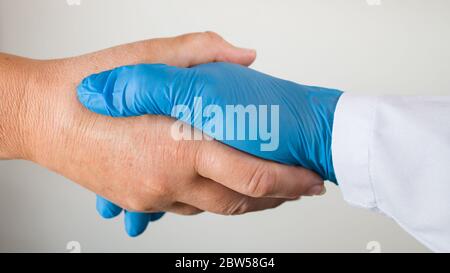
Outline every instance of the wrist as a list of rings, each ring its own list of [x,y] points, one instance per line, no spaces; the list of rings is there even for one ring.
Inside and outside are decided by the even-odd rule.
[[[22,159],[29,160],[54,170],[56,168],[55,163],[64,160],[64,155],[67,151],[66,148],[70,146],[67,139],[67,131],[71,132],[77,128],[74,123],[75,117],[73,100],[70,92],[72,83],[65,60],[49,60],[47,61],[39,61],[31,72],[25,91],[24,100],[25,110],[21,110],[24,122],[21,127],[24,137]]]
[[[310,87],[300,86],[306,96],[301,107],[299,117],[299,131],[301,136],[300,141],[299,158],[304,161],[299,162],[301,166],[315,171],[322,179],[337,183],[333,164],[331,147],[333,130],[334,116],[337,104],[342,92],[338,90],[319,87]]]
[[[2,76],[0,84],[1,99],[0,104],[0,159],[24,159],[42,163],[52,155],[49,150],[61,143],[60,136],[58,132],[62,124],[68,124],[65,113],[71,111],[66,103],[70,95],[65,92],[67,81],[64,77],[64,66],[62,61],[41,61],[23,58],[15,56],[0,54],[0,70]]]
[[[323,97],[324,113],[323,117],[324,117],[326,125],[325,127],[324,134],[325,155],[324,166],[323,168],[325,172],[324,179],[332,182],[337,184],[337,180],[335,172],[333,163],[332,148],[333,128],[334,120],[334,116],[337,104],[343,92],[338,90],[329,90],[327,95]]]

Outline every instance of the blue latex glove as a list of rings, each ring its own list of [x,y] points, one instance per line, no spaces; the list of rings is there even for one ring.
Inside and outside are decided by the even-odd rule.
[[[334,114],[337,102],[342,92],[338,90],[302,85],[270,76],[240,65],[225,63],[210,63],[188,68],[181,68],[158,64],[146,64],[121,67],[87,77],[78,87],[78,97],[82,104],[90,110],[101,114],[118,117],[134,116],[148,114],[166,115],[181,119],[226,144],[240,150],[262,158],[287,164],[298,165],[313,170],[326,180],[336,182],[331,153],[331,139]],[[278,121],[279,129],[278,140],[279,146],[274,149],[263,149],[261,145],[269,141],[258,133],[257,138],[252,140],[248,137],[250,133],[249,129],[235,123],[234,126],[225,126],[223,133],[209,126],[214,115],[197,114],[194,109],[199,106],[199,97],[205,110],[208,105],[216,105],[224,113],[221,125],[226,125],[229,119],[225,119],[228,105],[256,106],[258,110],[266,104],[269,113],[267,117],[269,121],[277,114],[273,106],[278,106],[279,116]],[[231,130],[244,130],[247,141],[224,137]],[[172,112],[175,105],[184,105],[193,112],[191,117]],[[276,131],[277,127],[269,123],[270,130]]]
[[[150,222],[158,220],[164,215],[164,212],[152,213],[131,212],[125,210],[124,215],[125,213],[125,229],[128,235],[132,237],[136,237],[145,231],[148,226]],[[96,207],[97,211],[103,218],[108,219],[113,218],[117,216],[122,212],[122,208],[107,200],[102,197],[97,195],[96,203]]]

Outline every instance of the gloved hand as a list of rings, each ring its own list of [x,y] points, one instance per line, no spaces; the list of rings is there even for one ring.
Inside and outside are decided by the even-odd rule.
[[[129,211],[124,211],[125,225],[125,229],[128,235],[134,238],[144,232],[150,222],[158,220],[164,215],[164,212],[152,213],[133,212]],[[102,197],[97,195],[96,204],[96,208],[98,212],[103,218],[108,219],[115,217],[121,213],[122,208],[109,201]]]
[[[298,165],[313,170],[326,180],[336,182],[331,153],[331,138],[334,113],[337,102],[342,92],[337,90],[302,85],[270,76],[240,65],[225,63],[210,63],[188,68],[181,68],[159,64],[145,64],[121,67],[85,78],[78,88],[78,98],[85,107],[97,113],[118,117],[124,117],[151,114],[172,116],[192,125],[228,145],[240,150],[262,158],[288,164]],[[256,135],[252,128],[246,128],[245,124],[235,122],[230,126],[230,117],[226,115],[228,106],[234,106],[235,111],[238,104],[246,108],[249,112],[256,113],[259,124]],[[243,140],[238,139],[239,132],[243,132]],[[251,118],[246,117],[245,121],[250,122]],[[194,111],[199,108],[206,111]]]

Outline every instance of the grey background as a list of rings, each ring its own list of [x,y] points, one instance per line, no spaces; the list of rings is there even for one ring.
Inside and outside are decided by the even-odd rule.
[[[54,58],[76,55],[131,41],[155,37],[168,36],[195,31],[214,30],[236,44],[258,49],[258,58],[253,67],[268,73],[302,83],[334,87],[354,92],[372,94],[450,94],[450,2],[446,0],[381,0],[381,5],[372,5],[379,0],[347,0],[243,1],[173,0],[155,1],[81,0],[81,6],[71,6],[64,0],[0,0],[0,51],[36,58]],[[197,251],[309,251],[368,252],[366,247],[369,241],[378,241],[383,252],[421,252],[427,250],[389,219],[371,212],[351,207],[344,202],[338,188],[328,182],[328,193],[323,197],[308,198],[287,204],[275,210],[235,217],[228,217],[205,214],[193,217],[167,215],[140,237],[133,239],[126,236],[122,226],[122,217],[109,221],[101,219],[96,215],[94,195],[62,177],[29,162],[17,161],[1,161],[0,169],[0,251],[46,251],[67,252],[66,245],[69,241],[79,241],[82,251]]]

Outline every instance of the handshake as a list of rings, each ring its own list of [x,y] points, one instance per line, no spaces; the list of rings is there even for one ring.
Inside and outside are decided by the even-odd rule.
[[[138,42],[68,59],[45,61],[32,61],[23,94],[27,109],[18,130],[15,148],[7,157],[30,159],[59,173],[97,193],[97,210],[105,218],[116,217],[124,208],[126,232],[131,236],[137,236],[147,228],[148,223],[162,217],[164,212],[191,215],[206,211],[227,215],[233,215],[273,208],[285,202],[307,196],[324,194],[323,180],[336,182],[331,153],[331,139],[335,107],[342,92],[337,90],[307,86],[276,78],[248,68],[255,58],[255,51],[234,47],[215,33],[207,32]]]
[[[171,125],[169,134],[168,126],[141,128],[142,134],[148,130],[160,137],[148,142],[151,159],[146,167],[158,170],[144,170],[143,182],[135,181],[131,173],[125,191],[140,198],[130,205],[128,200],[116,199],[123,205],[138,211],[166,210],[186,214],[192,214],[205,210],[222,214],[237,214],[274,207],[287,200],[297,199],[301,194],[312,195],[323,193],[322,178],[336,181],[331,160],[331,135],[334,110],[341,91],[305,86],[272,77],[243,66],[253,62],[254,53],[233,48],[214,34],[207,34],[218,44],[203,44],[207,47],[216,47],[223,52],[212,62],[181,67],[159,64],[143,64],[120,67],[85,78],[78,87],[78,97],[84,106],[96,113],[116,117],[155,115],[170,117],[179,120]],[[148,223],[161,217],[163,212],[145,213],[125,211],[126,229],[129,235],[134,236],[144,231]],[[120,214],[122,208],[99,196],[97,200],[97,209],[106,219]],[[288,166],[300,166],[315,171],[321,178],[301,168]],[[207,141],[213,139],[226,145]],[[232,61],[236,58],[236,64],[221,61]],[[141,134],[142,139],[149,137]]]

